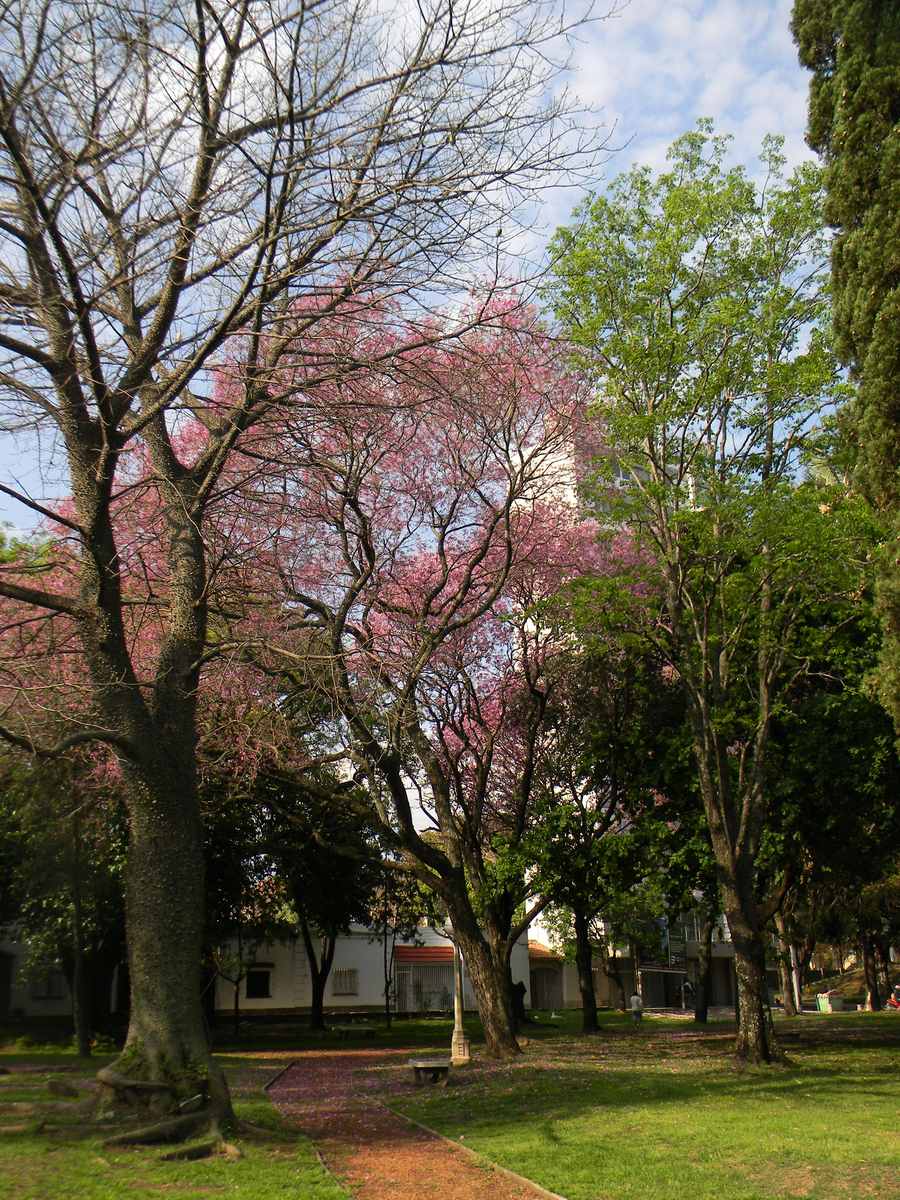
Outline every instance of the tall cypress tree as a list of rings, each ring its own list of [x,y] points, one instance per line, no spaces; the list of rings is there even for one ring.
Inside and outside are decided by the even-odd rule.
[[[825,158],[827,195],[825,217],[836,231],[832,254],[835,335],[838,352],[859,383],[854,423],[858,483],[876,507],[896,518],[900,493],[900,4],[895,0],[794,0],[792,27],[801,63],[813,72],[810,90],[808,143]],[[879,589],[879,607],[886,633],[880,679],[881,693],[900,731],[900,560],[897,541],[884,552]]]

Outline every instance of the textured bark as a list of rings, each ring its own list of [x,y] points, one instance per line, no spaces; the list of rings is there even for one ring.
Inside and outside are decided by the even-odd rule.
[[[762,932],[751,924],[743,910],[734,904],[725,906],[735,952],[734,964],[737,981],[737,1016],[738,1026],[735,1053],[739,1060],[753,1064],[779,1062],[783,1057],[776,1040],[769,1001],[765,964],[765,944]]]
[[[797,1017],[797,1010],[793,995],[793,984],[790,966],[788,961],[786,948],[782,946],[778,958],[779,983],[783,1012],[786,1017]]]
[[[582,1032],[586,1034],[597,1032],[598,1028],[597,1007],[593,981],[592,960],[592,950],[589,935],[589,923],[584,913],[574,910],[574,922],[576,941],[576,960],[579,988],[582,1004]]]
[[[784,920],[780,913],[775,916],[775,922],[779,937],[780,949],[778,960],[779,979],[782,998],[782,1005],[785,1016],[792,1017],[797,1016],[797,1009],[794,997],[794,983],[791,965],[789,944]]]
[[[178,777],[161,765],[154,787],[131,770],[132,801],[129,807],[129,852],[126,873],[126,917],[130,990],[130,1017],[126,1044],[114,1069],[127,1077],[170,1084],[171,1093],[156,1096],[148,1106],[156,1110],[173,1108],[178,1101],[207,1092],[219,1117],[232,1117],[224,1076],[210,1057],[200,994],[204,891],[199,812],[195,797],[178,786]]]
[[[484,1033],[487,1055],[492,1058],[509,1059],[521,1053],[515,1034],[515,1021],[507,939],[500,931],[494,931],[493,940],[482,931],[471,905],[463,874],[459,872],[453,876],[445,896],[455,936],[460,948],[473,989]]]
[[[310,1028],[321,1031],[325,1030],[324,1005],[325,989],[333,962],[335,950],[335,937],[322,936],[320,940],[320,953],[317,955],[308,921],[301,913],[299,917],[300,929],[310,968],[311,984],[311,997]]]
[[[735,995],[737,1031],[735,1054],[739,1061],[758,1064],[780,1061],[783,1057],[777,1045],[768,997],[765,967],[765,944],[761,911],[755,890],[755,862],[764,813],[764,797],[757,787],[745,781],[743,794],[736,797],[727,748],[713,726],[710,714],[695,702],[690,710],[694,729],[694,746],[700,785],[716,864],[720,896],[730,931],[735,954],[734,965],[737,984]],[[762,749],[757,749],[756,766],[762,761]]]
[[[619,992],[619,1007],[621,1011],[625,1012],[627,1008],[625,987],[620,968],[620,961],[614,946],[610,952],[602,939],[599,944],[602,968],[607,979],[614,983]]]
[[[874,943],[871,933],[864,931],[861,936],[861,945],[864,975],[866,990],[865,1007],[866,1011],[879,1011],[882,1006],[882,1000],[879,985]]]
[[[700,931],[700,936],[698,944],[698,957],[696,983],[694,1015],[694,1022],[702,1024],[707,1024],[710,998],[710,989],[712,958],[712,938],[714,922],[707,914],[703,919]]]
[[[486,1043],[486,1053],[490,1058],[503,1059],[515,1057],[521,1052],[515,1033],[513,1006],[505,964],[497,964],[483,939],[474,940],[458,933],[467,969],[475,994]]]

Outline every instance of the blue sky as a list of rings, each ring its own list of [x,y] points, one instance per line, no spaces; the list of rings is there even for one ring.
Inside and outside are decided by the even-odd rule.
[[[800,67],[789,29],[791,0],[632,0],[610,18],[597,24],[574,51],[572,85],[582,99],[603,108],[606,121],[616,121],[615,142],[631,141],[609,164],[616,171],[635,161],[661,166],[668,144],[701,116],[712,117],[720,131],[734,134],[736,158],[748,162],[755,156],[764,133],[783,133],[791,162],[812,155],[803,142],[809,74]]]
[[[572,49],[568,86],[584,104],[598,110],[614,149],[594,184],[596,188],[637,162],[663,168],[669,144],[703,117],[712,117],[718,132],[733,135],[732,158],[753,172],[763,137],[769,133],[783,135],[789,166],[815,157],[804,142],[809,74],[800,66],[789,28],[792,0],[621,0],[608,18],[596,22],[580,34]],[[544,231],[566,221],[579,195],[578,190],[561,189],[551,197],[539,223]]]
[[[569,87],[584,103],[598,110],[617,148],[593,182],[597,188],[636,161],[662,167],[668,145],[702,116],[713,117],[718,131],[734,135],[733,159],[752,167],[765,133],[783,134],[789,163],[813,156],[804,143],[808,75],[799,65],[789,29],[791,0],[634,0],[618,4],[613,14],[583,30],[572,47]],[[36,497],[60,492],[60,473],[46,459],[43,483],[37,470],[33,448],[6,436],[0,446],[0,477],[20,480]],[[546,193],[546,201],[529,234],[529,250],[539,256],[544,239],[559,224],[566,221],[581,192],[562,188]],[[20,507],[0,497],[0,520],[27,527],[34,522]]]

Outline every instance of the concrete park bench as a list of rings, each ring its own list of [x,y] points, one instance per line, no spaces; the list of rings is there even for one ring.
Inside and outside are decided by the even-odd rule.
[[[415,1058],[408,1061],[408,1065],[413,1069],[416,1086],[421,1086],[427,1082],[434,1084],[441,1083],[445,1087],[448,1081],[450,1065],[450,1060],[446,1058]]]
[[[336,1034],[339,1039],[344,1040],[351,1037],[371,1037],[375,1035],[376,1031],[376,1027],[369,1023],[358,1023],[356,1024],[345,1024],[333,1025],[329,1028]]]

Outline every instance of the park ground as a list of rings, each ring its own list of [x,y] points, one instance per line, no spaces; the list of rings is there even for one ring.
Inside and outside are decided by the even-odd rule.
[[[219,1055],[234,1089],[238,1114],[257,1128],[231,1136],[238,1152],[197,1161],[161,1162],[161,1149],[111,1150],[96,1129],[67,1123],[57,1111],[41,1131],[50,1103],[65,1104],[47,1092],[48,1080],[87,1081],[104,1059],[81,1060],[57,1047],[8,1042],[0,1047],[0,1135],[0,1192],[11,1200],[49,1200],[219,1196],[242,1200],[330,1200],[444,1196],[459,1200],[521,1200],[540,1194],[491,1168],[495,1163],[569,1200],[766,1200],[787,1196],[824,1200],[900,1197],[900,1085],[900,1013],[812,1015],[778,1022],[788,1064],[774,1069],[736,1071],[730,1053],[734,1027],[724,1020],[702,1028],[684,1020],[648,1016],[636,1031],[622,1015],[605,1013],[601,1035],[586,1039],[577,1034],[577,1013],[525,1030],[524,1055],[513,1064],[497,1065],[480,1058],[475,1023],[468,1032],[476,1042],[473,1063],[457,1071],[449,1087],[415,1089],[406,1061],[412,1049],[434,1050],[449,1043],[449,1024],[440,1020],[403,1022],[371,1039],[342,1042],[286,1027],[261,1028]],[[469,1151],[460,1152],[419,1128],[422,1124]]]

